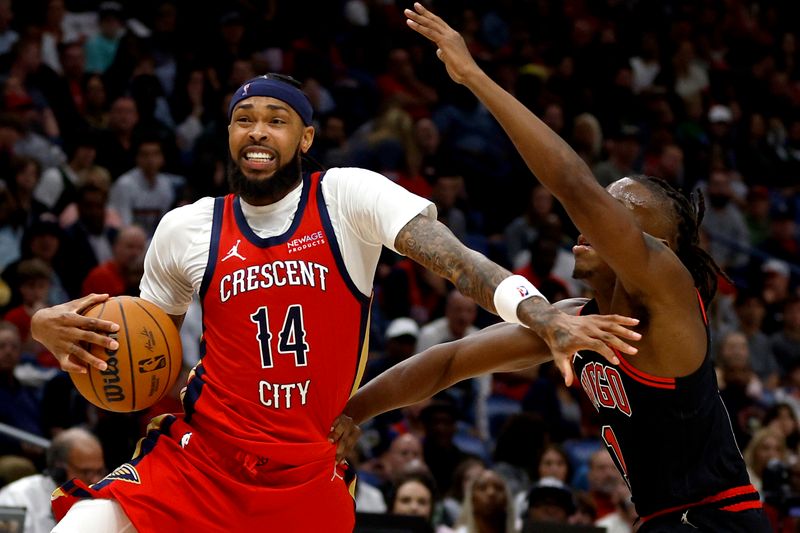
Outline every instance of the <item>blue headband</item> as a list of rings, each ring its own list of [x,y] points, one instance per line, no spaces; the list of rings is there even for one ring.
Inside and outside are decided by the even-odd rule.
[[[229,122],[236,105],[243,100],[255,96],[273,97],[284,102],[296,111],[306,126],[311,125],[313,110],[308,97],[300,90],[286,82],[264,76],[260,76],[249,80],[236,90],[229,105],[228,116]]]

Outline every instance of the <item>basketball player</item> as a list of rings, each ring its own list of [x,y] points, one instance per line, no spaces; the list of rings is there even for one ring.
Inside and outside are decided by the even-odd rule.
[[[589,283],[596,297],[580,306],[579,313],[615,313],[641,317],[639,351],[635,358],[621,357],[617,368],[592,351],[581,351],[573,357],[574,372],[601,417],[602,438],[615,463],[630,488],[641,524],[640,533],[673,531],[752,532],[769,531],[755,487],[751,485],[724,406],[720,398],[709,352],[709,339],[705,308],[715,295],[718,267],[698,245],[698,229],[703,213],[703,202],[696,206],[662,180],[643,176],[621,179],[603,190],[579,156],[524,106],[491,80],[474,62],[461,36],[435,15],[416,2],[414,11],[406,10],[408,26],[434,42],[451,78],[469,88],[500,122],[535,175],[561,202],[582,234],[573,250],[575,258],[574,276]],[[510,324],[501,324],[461,340],[431,348],[380,375],[351,399],[344,413],[358,423],[383,411],[423,399],[459,380],[489,371],[515,370],[549,358],[545,344],[526,329]],[[572,373],[564,375],[569,385]]]
[[[183,399],[185,414],[154,419],[134,458],[91,487],[73,481],[56,490],[53,507],[58,516],[80,499],[56,528],[56,532],[125,530],[154,531],[352,531],[354,522],[352,473],[335,459],[336,446],[326,438],[332,422],[359,385],[366,358],[371,288],[382,245],[408,256],[446,278],[487,309],[538,332],[566,366],[574,349],[593,348],[618,361],[610,346],[631,354],[636,351],[615,335],[634,340],[640,335],[624,328],[637,322],[620,317],[586,319],[559,313],[536,294],[535,287],[465,247],[437,220],[434,205],[368,170],[338,168],[316,173],[305,173],[301,159],[313,142],[312,105],[290,77],[267,75],[249,80],[234,93],[229,110],[230,186],[235,193],[221,198],[206,198],[168,213],[159,224],[146,257],[140,296],[164,309],[180,325],[195,290],[203,303],[203,359],[192,372]],[[79,316],[77,312],[105,297],[93,296],[41,312],[34,320],[34,336],[56,355],[65,371],[82,371],[85,363],[102,369],[105,363],[77,345],[84,340],[115,350],[117,344],[93,330],[112,331],[112,324]]]

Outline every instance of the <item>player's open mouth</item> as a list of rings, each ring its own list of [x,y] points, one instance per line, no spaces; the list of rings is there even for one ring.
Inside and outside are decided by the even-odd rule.
[[[264,170],[268,169],[274,165],[276,160],[276,155],[273,150],[263,147],[254,146],[246,148],[241,155],[241,160],[245,166],[254,170]]]

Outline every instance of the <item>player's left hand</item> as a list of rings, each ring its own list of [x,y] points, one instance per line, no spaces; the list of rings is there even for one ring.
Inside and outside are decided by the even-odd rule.
[[[354,423],[352,418],[344,414],[340,414],[333,422],[328,437],[328,441],[337,445],[336,462],[342,463],[353,448],[361,435],[361,429]]]
[[[613,364],[619,364],[619,359],[613,350],[630,355],[636,354],[639,350],[622,339],[637,341],[641,339],[641,334],[627,328],[638,325],[640,320],[619,315],[598,315],[574,316],[566,314],[551,306],[543,298],[529,298],[521,303],[518,309],[518,315],[521,321],[539,335],[548,345],[567,386],[571,385],[574,378],[572,358],[575,353],[581,350],[590,350],[600,354]]]
[[[437,57],[445,64],[448,74],[456,83],[463,84],[471,74],[480,71],[478,66],[470,53],[462,36],[439,17],[427,9],[418,2],[415,2],[414,10],[408,9],[403,10],[407,20],[407,25],[412,29],[435,43],[438,48],[436,52]]]

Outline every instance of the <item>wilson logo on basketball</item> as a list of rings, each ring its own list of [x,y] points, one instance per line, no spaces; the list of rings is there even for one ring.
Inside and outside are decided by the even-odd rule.
[[[125,395],[122,387],[117,383],[120,381],[118,363],[116,356],[117,351],[106,349],[105,353],[110,357],[106,360],[107,368],[99,372],[103,380],[103,388],[104,396],[107,402],[119,402],[125,400]],[[118,341],[118,336],[112,333],[108,336]]]
[[[139,373],[146,373],[155,371],[166,367],[166,355],[159,355],[154,357],[143,359],[138,362],[138,369]]]
[[[617,409],[628,417],[632,414],[631,406],[625,390],[623,382],[619,373],[615,368],[606,366],[595,361],[584,366],[581,372],[580,381],[585,392],[597,410],[601,407],[612,409]]]

